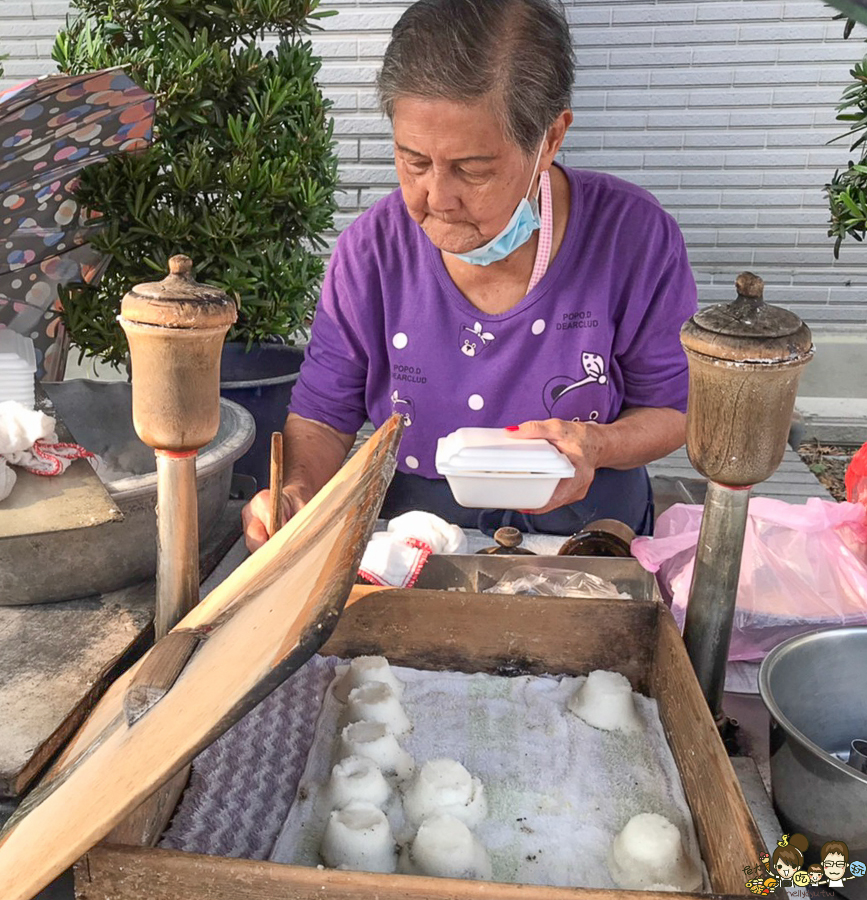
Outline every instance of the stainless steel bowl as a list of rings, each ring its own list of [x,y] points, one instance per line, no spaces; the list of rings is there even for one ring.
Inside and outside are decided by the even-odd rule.
[[[108,592],[151,578],[156,572],[156,480],[154,452],[140,441],[134,431],[131,410],[131,387],[128,383],[77,380],[45,386],[51,400],[79,443],[98,455],[111,457],[124,450],[117,464],[133,474],[107,481],[106,486],[125,516],[122,521],[82,529],[0,540],[0,606],[59,601]],[[250,448],[256,432],[252,416],[240,405],[221,398],[221,424],[215,440],[201,451],[197,460],[197,485],[200,544],[204,541],[227,505],[234,461]]]
[[[789,639],[772,650],[762,664],[759,675],[760,694],[771,716],[770,759],[773,801],[785,833],[801,832],[811,841],[804,863],[818,862],[822,844],[833,839],[847,843],[850,861],[867,862],[867,776],[847,764],[852,739],[867,738],[867,627],[845,627],[814,632]],[[847,880],[836,891],[851,900],[867,900],[867,875]]]

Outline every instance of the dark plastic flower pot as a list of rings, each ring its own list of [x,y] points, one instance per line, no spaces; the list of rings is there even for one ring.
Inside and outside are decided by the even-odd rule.
[[[223,349],[221,367],[221,395],[240,404],[252,414],[256,425],[256,438],[250,450],[235,463],[235,472],[254,477],[260,489],[268,487],[270,467],[270,439],[272,431],[282,431],[292,390],[303,359],[303,348],[278,344],[255,344],[248,353],[243,343],[226,343]]]

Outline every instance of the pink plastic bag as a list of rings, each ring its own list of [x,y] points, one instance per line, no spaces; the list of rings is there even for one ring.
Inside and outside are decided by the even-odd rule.
[[[750,502],[729,660],[759,660],[784,639],[816,628],[867,624],[867,508],[857,503],[833,503],[813,497],[801,506],[763,498],[754,498]],[[654,538],[637,538],[632,545],[632,553],[647,570],[657,573],[661,590],[671,601],[673,614],[681,628],[684,620],[703,506],[677,504],[658,517]]]

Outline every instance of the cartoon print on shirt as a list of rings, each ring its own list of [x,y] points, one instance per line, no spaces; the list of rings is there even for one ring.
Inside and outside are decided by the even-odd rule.
[[[410,397],[400,398],[398,390],[394,390],[391,396],[392,412],[402,415],[405,427],[408,427],[412,425],[415,416],[414,403]]]
[[[543,401],[548,414],[556,418],[555,410],[560,400],[574,390],[589,384],[606,385],[608,378],[604,371],[604,361],[601,355],[588,352],[582,352],[582,365],[584,372],[584,377],[578,380],[568,376],[556,376],[548,381],[543,390]]]
[[[466,325],[462,325],[459,334],[459,340],[462,341],[460,348],[462,353],[469,357],[476,357],[491,342],[496,339],[494,334],[483,330],[483,325],[479,322],[475,322],[473,326]]]
[[[587,418],[586,421],[597,421],[599,417],[599,413],[598,410],[593,410]],[[580,416],[572,417],[572,422],[580,423],[580,422],[584,421]]]

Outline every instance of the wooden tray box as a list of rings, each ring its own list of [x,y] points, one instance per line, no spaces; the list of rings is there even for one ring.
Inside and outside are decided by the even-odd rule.
[[[348,606],[322,653],[350,657],[367,654],[385,655],[394,665],[498,674],[518,669],[534,674],[583,675],[594,669],[611,669],[626,675],[636,690],[657,700],[661,719],[683,783],[714,895],[746,895],[744,865],[754,866],[765,849],[696,681],[673,617],[662,604],[651,601],[584,600],[521,596],[474,595],[432,590],[376,591]],[[130,845],[100,844],[76,863],[75,882],[77,900],[312,900],[316,898],[370,898],[400,900],[501,900],[647,900],[707,896],[513,885],[408,876],[356,873],[214,857]]]

